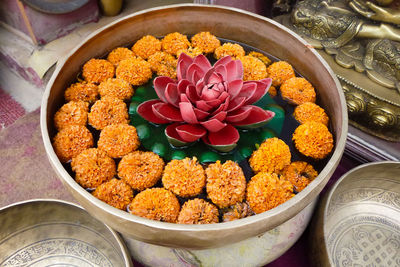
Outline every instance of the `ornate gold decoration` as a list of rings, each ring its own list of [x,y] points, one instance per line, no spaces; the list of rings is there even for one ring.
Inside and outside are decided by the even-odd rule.
[[[334,70],[342,84],[346,97],[351,124],[371,134],[390,141],[400,141],[400,19],[400,9],[396,8],[399,2],[385,0],[372,2],[361,0],[305,0],[297,3],[290,16],[286,15],[274,18],[298,33],[314,46],[327,61]]]

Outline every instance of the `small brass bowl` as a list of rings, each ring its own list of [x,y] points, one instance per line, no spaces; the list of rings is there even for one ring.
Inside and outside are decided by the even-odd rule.
[[[126,248],[120,236],[110,228],[88,214],[85,210],[74,204],[58,200],[37,199],[17,203],[0,209],[0,266],[79,266],[83,267],[92,266],[133,266]]]
[[[317,266],[400,266],[400,162],[376,162],[362,165],[345,174],[336,184],[324,198],[315,217],[312,239],[312,262]]]

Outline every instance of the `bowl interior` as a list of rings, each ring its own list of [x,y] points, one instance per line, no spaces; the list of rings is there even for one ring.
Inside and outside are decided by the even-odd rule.
[[[72,193],[89,212],[118,231],[129,237],[152,243],[161,245],[196,248],[207,248],[235,242],[265,232],[286,221],[302,210],[317,196],[329,179],[342,156],[347,130],[347,116],[344,97],[339,84],[330,68],[314,50],[295,34],[276,22],[254,14],[232,8],[186,4],[150,9],[133,14],[119,20],[91,35],[60,62],[49,83],[43,99],[41,119],[42,131],[45,147],[51,163],[63,181]],[[208,31],[220,38],[238,41],[257,48],[288,62],[302,75],[310,81],[317,90],[322,105],[329,115],[335,140],[335,148],[330,160],[317,178],[305,189],[291,200],[268,212],[236,221],[214,225],[177,225],[152,221],[131,215],[115,209],[96,199],[77,184],[59,162],[51,145],[51,138],[56,134],[52,119],[55,113],[64,102],[63,92],[76,78],[83,64],[91,58],[104,56],[115,47],[129,45],[143,36],[149,34],[160,37],[176,31],[186,34],[194,34],[201,31]]]
[[[2,227],[0,234],[0,266],[16,266],[12,264],[35,266],[49,266],[54,263],[78,266],[98,265],[103,266],[130,266],[130,260],[125,247],[118,235],[104,224],[91,216],[83,209],[75,205],[60,201],[48,200],[35,200],[15,204],[0,210],[0,223]]]

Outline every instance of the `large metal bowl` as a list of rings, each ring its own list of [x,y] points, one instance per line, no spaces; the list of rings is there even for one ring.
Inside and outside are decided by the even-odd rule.
[[[344,150],[348,123],[345,99],[339,83],[331,69],[318,53],[296,34],[277,23],[264,17],[236,9],[216,6],[206,6],[190,4],[183,4],[150,9],[132,14],[116,21],[92,34],[60,61],[45,91],[41,109],[41,128],[46,151],[52,165],[65,185],[88,212],[127,237],[158,245],[198,249],[211,248],[229,244],[265,233],[292,218],[312,202],[318,195],[329,179],[338,164]],[[202,31],[209,31],[219,37],[238,41],[260,49],[290,63],[317,88],[320,99],[331,119],[331,124],[334,136],[335,146],[332,156],[317,178],[305,189],[287,202],[267,212],[232,222],[208,225],[183,225],[154,221],[132,215],[114,208],[97,199],[76,183],[60,162],[53,149],[51,142],[54,135],[53,116],[63,102],[63,92],[76,78],[83,64],[91,58],[104,56],[115,47],[129,44],[147,34],[162,36],[177,31],[186,34],[193,34]]]

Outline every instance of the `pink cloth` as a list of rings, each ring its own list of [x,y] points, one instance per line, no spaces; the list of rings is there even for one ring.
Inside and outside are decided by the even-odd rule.
[[[20,117],[25,114],[25,112],[24,108],[9,95],[6,93],[0,88],[0,130],[8,126],[14,122]]]

